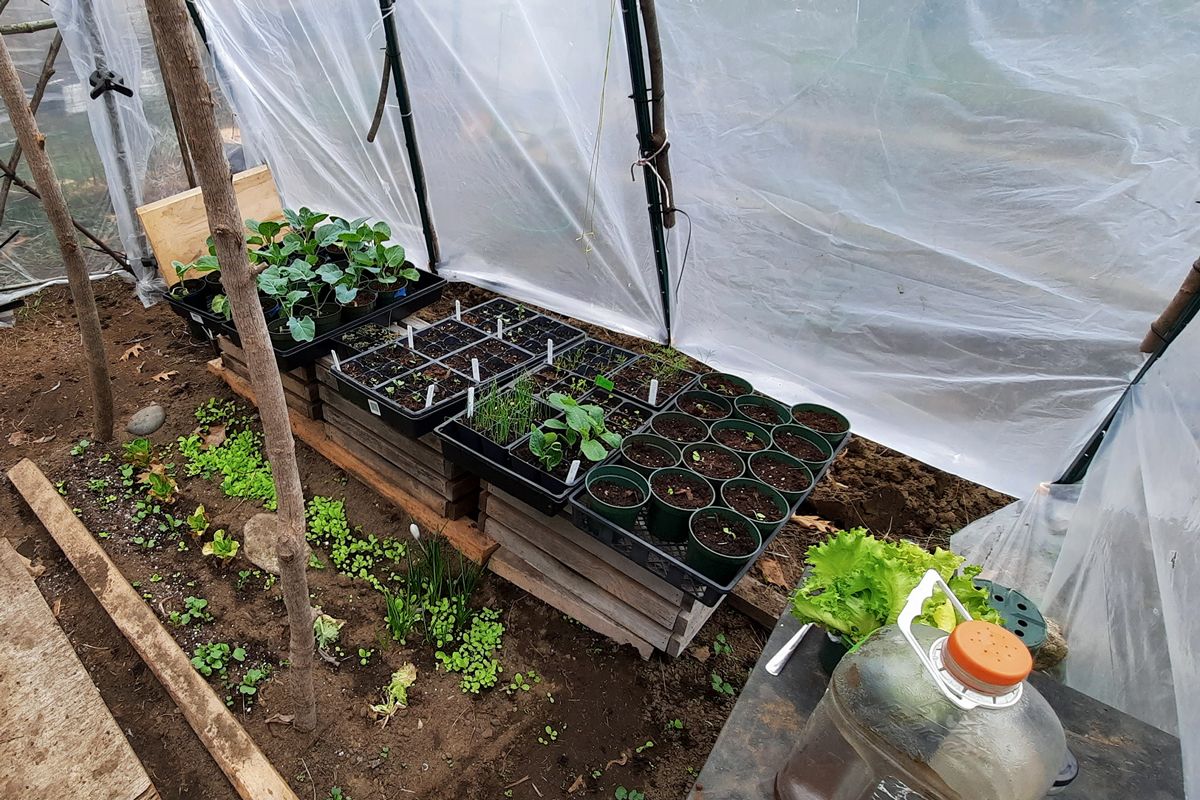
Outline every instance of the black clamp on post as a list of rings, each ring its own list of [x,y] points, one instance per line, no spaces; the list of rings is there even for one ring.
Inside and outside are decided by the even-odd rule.
[[[106,92],[114,91],[127,97],[132,97],[133,93],[132,89],[125,85],[123,78],[107,68],[94,70],[88,80],[91,87],[90,98],[95,99]]]

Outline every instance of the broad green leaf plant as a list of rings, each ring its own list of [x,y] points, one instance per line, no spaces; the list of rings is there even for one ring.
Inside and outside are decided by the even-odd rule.
[[[570,446],[578,445],[583,455],[593,462],[599,462],[608,456],[609,452],[605,445],[616,448],[621,445],[622,437],[607,430],[604,423],[604,413],[601,407],[588,404],[580,404],[571,397],[558,393],[553,393],[546,399],[550,405],[563,411],[566,420],[553,419],[545,421],[544,426],[562,432],[562,436]]]

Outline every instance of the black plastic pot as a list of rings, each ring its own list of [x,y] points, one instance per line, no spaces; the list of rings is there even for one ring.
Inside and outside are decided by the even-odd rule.
[[[714,506],[698,510],[689,517],[688,526],[688,546],[685,564],[721,584],[728,581],[757,556],[762,544],[762,538],[758,530],[752,522],[731,509]],[[731,525],[737,525],[745,530],[744,534],[753,537],[754,548],[744,555],[736,556],[727,555],[710,548],[698,540],[694,533],[694,526],[698,520],[715,517]]]
[[[170,291],[170,296],[185,303],[201,304],[200,301],[212,291],[203,278],[188,278],[180,281],[174,285]]]
[[[742,515],[752,523],[763,537],[774,531],[780,524],[788,519],[792,506],[782,494],[768,485],[756,479],[744,477],[725,481],[719,491],[719,496],[723,505]],[[760,520],[736,509],[727,499],[728,492],[740,486],[750,486],[768,495],[775,504],[778,513],[775,519],[767,520]]]
[[[659,475],[666,474],[684,475],[690,478],[702,477],[689,470],[676,467],[656,470],[647,481],[651,486],[647,525],[651,534],[660,539],[670,542],[681,542],[686,540],[688,535],[688,521],[693,512],[698,509],[676,507],[667,502],[654,492],[653,487],[654,478]],[[717,495],[710,489],[708,508]]]
[[[388,284],[381,283],[377,281],[373,281],[367,284],[367,289],[375,293],[377,297],[377,306],[392,302],[398,297],[403,296],[406,291],[407,281],[401,277],[395,282]]]
[[[734,414],[736,418],[744,419],[769,429],[779,425],[787,424],[791,417],[790,409],[786,406],[771,398],[759,395],[744,395],[734,399]],[[767,407],[774,411],[778,421],[772,424],[753,418],[745,413],[744,409],[752,406]]]
[[[673,459],[673,463],[667,466],[680,466],[681,452],[679,447],[669,440],[655,434],[643,433],[625,437],[620,448],[620,463],[647,478],[657,469],[665,467],[650,467],[644,466],[630,459],[626,454],[626,449],[635,444],[642,443],[662,451]]]
[[[646,478],[630,469],[620,466],[599,466],[588,471],[584,484],[591,499],[590,507],[606,518],[626,529],[632,529],[635,521],[642,509],[649,500],[650,491]],[[593,487],[600,479],[641,492],[642,501],[632,506],[614,506],[600,499],[593,493]]]
[[[207,292],[210,294],[224,293],[224,288],[221,279],[221,272],[217,270],[205,272],[203,279],[207,287]]]
[[[296,345],[297,343],[292,336],[287,324],[288,322],[287,318],[277,318],[268,322],[268,331],[272,344],[275,349],[287,349]]]
[[[377,301],[377,294],[373,291],[360,288],[353,303],[349,304],[337,303],[341,310],[339,324],[348,323],[366,316],[375,310]]]
[[[810,403],[801,403],[791,407],[790,411],[792,415],[789,419],[789,423],[810,429],[824,438],[835,449],[850,433],[850,423],[846,417],[832,408]],[[843,430],[839,432],[828,432],[804,425],[796,420],[794,416],[797,412],[813,411],[831,415],[842,423]]]
[[[850,648],[845,644],[840,635],[836,635],[824,630],[825,635],[822,639],[820,648],[818,652],[818,659],[823,671],[831,675],[844,656],[848,653]]]

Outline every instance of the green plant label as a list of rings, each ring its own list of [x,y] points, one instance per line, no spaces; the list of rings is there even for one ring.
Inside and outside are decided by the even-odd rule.
[[[595,385],[598,387],[611,392],[615,387],[615,383],[602,375],[597,375],[595,379]]]

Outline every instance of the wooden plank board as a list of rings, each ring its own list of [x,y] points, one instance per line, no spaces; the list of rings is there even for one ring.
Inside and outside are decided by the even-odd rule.
[[[673,632],[681,610],[680,604],[670,602],[596,555],[575,544],[568,538],[523,514],[496,496],[491,496],[488,516],[524,538],[549,556],[566,565],[585,579],[618,598],[665,629],[669,634]],[[508,545],[502,538],[501,545]]]
[[[472,494],[467,498],[448,500],[440,493],[416,479],[409,473],[401,469],[342,429],[326,423],[325,428],[326,437],[346,450],[362,463],[369,465],[373,470],[382,475],[393,485],[397,486],[440,515],[450,519],[459,519],[468,511],[476,508],[477,494]]]
[[[447,500],[456,501],[479,491],[479,480],[477,476],[464,474],[452,480],[445,477],[440,470],[414,458],[388,441],[377,436],[333,406],[327,406],[323,417],[328,425],[342,430],[401,470],[411,475]],[[430,455],[442,462],[442,457],[430,451]]]
[[[673,632],[671,627],[664,627],[618,597],[610,593],[537,547],[502,523],[494,516],[495,508],[493,504],[493,511],[487,515],[485,533],[501,544],[501,551],[515,556],[538,572],[544,583],[558,587],[560,593],[571,596],[605,619],[658,649],[665,650]],[[573,612],[549,599],[543,598],[564,612],[575,616]]]
[[[165,688],[240,795],[247,800],[298,800],[293,792],[183,652],[152,611],[33,462],[25,458],[7,473],[10,479],[113,620]],[[11,797],[60,796],[60,792],[39,795],[20,792]],[[63,707],[74,703],[73,696],[62,696]],[[95,755],[86,755],[87,763],[96,764]]]
[[[128,800],[160,797],[23,563],[7,539],[0,537],[0,696],[0,794],[2,798],[110,798]]]
[[[787,600],[781,593],[755,579],[751,574],[747,574],[734,588],[728,597],[732,607],[743,613],[751,619],[769,630],[773,629],[777,621],[787,608]]]
[[[725,599],[725,595],[712,607],[708,607],[696,602],[692,609],[681,614],[675,630],[665,651],[668,656],[677,657],[687,648],[704,625]]]
[[[654,647],[595,611],[589,605],[552,582],[509,550],[501,548],[492,557],[488,565],[493,572],[558,609],[568,614],[591,629],[621,644],[632,644],[643,658],[648,660],[654,651]]]
[[[417,439],[406,436],[385,423],[379,418],[345,398],[335,389],[318,382],[319,398],[325,403],[336,408],[355,422],[371,431],[374,435],[406,453],[413,458],[439,471],[447,478],[456,478],[466,473],[465,469],[441,455],[440,441],[435,434],[428,434]],[[428,441],[431,437],[437,448]]]
[[[296,393],[284,380],[282,383],[286,401],[289,407],[299,411],[309,418],[318,420],[323,418],[322,410],[323,404],[320,400],[313,400],[303,395]],[[228,369],[247,381],[250,381],[248,366],[222,354],[222,362]]]
[[[293,434],[337,466],[372,488],[383,497],[407,513],[421,526],[441,532],[458,550],[477,563],[485,563],[500,545],[483,534],[470,519],[451,521],[415,499],[411,494],[392,484],[380,473],[358,459],[347,450],[331,440],[324,434],[324,425],[295,414],[289,416]],[[248,382],[224,367],[218,358],[207,363],[207,369],[225,381],[231,389],[256,404],[253,390]]]
[[[682,607],[686,601],[684,592],[677,587],[673,586],[634,562],[575,527],[568,519],[561,517],[547,517],[511,495],[492,486],[487,486],[489,494],[549,530],[599,558],[665,599],[673,605]]]
[[[315,381],[303,381],[291,372],[280,372],[281,382],[285,390],[310,402],[319,400],[319,384]],[[240,351],[236,353],[226,351],[222,348],[222,359],[228,366],[240,375],[249,378],[249,368]]]
[[[161,273],[169,285],[176,283],[177,279],[171,265],[177,260],[187,265],[207,253],[207,240],[210,234],[202,193],[198,187],[137,208],[137,213],[159,264]],[[242,218],[261,220],[283,220],[282,206],[268,166],[264,165],[233,175],[233,182]]]
[[[317,382],[316,369],[314,364],[306,364],[287,371],[281,371],[281,375],[292,376],[295,380],[297,385],[307,386]],[[243,349],[236,345],[227,337],[223,335],[218,335],[218,344],[223,355],[228,354],[243,365],[249,364]]]

